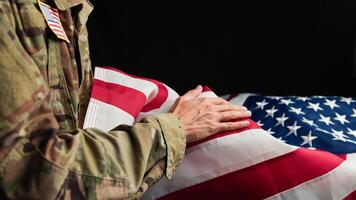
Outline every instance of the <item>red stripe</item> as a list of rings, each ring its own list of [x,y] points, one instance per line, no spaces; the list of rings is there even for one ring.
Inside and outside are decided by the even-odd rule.
[[[52,26],[54,25],[50,25],[51,28],[53,32],[55,32],[59,34],[61,34],[61,35],[66,37],[66,33],[62,30],[64,29],[60,29],[57,27]]]
[[[60,19],[53,15],[51,15],[54,21],[58,23],[62,23],[60,21]]]
[[[54,15],[59,18],[59,15],[57,10],[52,8],[49,9],[49,10],[51,14],[55,14]]]
[[[347,158],[347,154],[338,154],[337,157],[338,155],[341,159],[346,160]]]
[[[223,137],[227,135],[242,133],[240,132],[245,131],[251,129],[261,129],[261,128],[258,124],[251,120],[252,119],[247,118],[242,120],[248,120],[250,123],[250,125],[244,128],[230,131],[222,132],[212,135],[209,137],[199,141],[192,143],[187,144],[187,148],[200,144],[213,139]]]
[[[160,82],[150,79],[142,78],[140,79],[148,81],[155,83],[158,88],[158,91],[156,96],[152,101],[148,103],[142,108],[141,112],[147,112],[156,109],[160,108],[165,101],[167,100],[168,96],[168,90],[166,86]]]
[[[61,24],[50,22],[48,22],[49,25],[55,27],[56,28],[60,28],[58,29],[64,32],[63,27],[62,28]]]
[[[160,108],[165,101],[167,100],[168,96],[168,90],[166,86],[162,83],[158,81],[152,79],[140,77],[128,74],[117,69],[112,67],[101,67],[103,68],[114,71],[133,78],[149,81],[155,84],[158,88],[157,96],[150,102],[148,103],[142,108],[141,112],[147,112],[156,109]]]
[[[346,200],[356,200],[356,191],[353,192],[343,199]]]
[[[56,14],[52,12],[51,14],[52,18],[53,18],[57,21],[60,22],[60,19],[58,15],[54,15]]]
[[[55,30],[52,31],[58,36],[56,37],[62,37],[67,40],[68,40],[67,36],[64,34]]]
[[[61,37],[67,38],[65,34],[63,32],[55,30],[52,31],[54,32],[58,35],[63,36]]]
[[[98,100],[108,104],[112,105],[121,109],[125,111],[135,117],[138,115],[146,101],[146,97],[143,93],[131,88],[116,84],[112,83],[105,82],[100,80],[94,79],[94,84],[91,97]]]
[[[208,86],[203,86],[203,90],[201,91],[205,92],[212,91]]]
[[[300,148],[295,151],[273,159],[255,165],[235,172],[230,173],[208,181],[168,194],[159,200],[204,199],[263,199],[279,193],[327,173],[334,169],[344,161],[331,153],[320,151],[316,151]]]
[[[49,25],[54,33],[59,35],[67,39],[68,39],[66,34],[63,29],[58,29],[60,28],[55,27],[51,24],[49,24]]]

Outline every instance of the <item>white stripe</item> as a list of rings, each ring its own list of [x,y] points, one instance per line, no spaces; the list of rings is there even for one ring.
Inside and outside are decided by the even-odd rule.
[[[59,33],[61,33],[66,36],[66,34],[63,29],[64,28],[60,28],[53,25],[58,25],[56,26],[60,25],[55,23],[49,22],[48,23],[50,26],[52,30],[53,28],[53,31],[55,31]]]
[[[53,25],[60,26],[62,29],[63,31],[63,26],[62,25],[59,21],[55,20],[53,21],[55,22],[49,21],[47,22],[51,25]],[[58,28],[58,27],[57,26],[57,28]]]
[[[97,101],[95,99],[91,98],[88,106],[87,112],[85,117],[85,121],[83,127],[83,129],[88,128],[94,128],[95,121],[94,120],[95,116],[94,116],[96,113],[96,109],[98,109],[97,106],[98,108]]]
[[[66,37],[65,32],[62,30],[56,27],[52,26],[50,26],[53,32],[57,33],[57,34],[62,36],[65,37]]]
[[[95,105],[93,110],[93,114],[92,125],[91,123],[92,127],[96,127],[95,124],[96,124],[96,120],[98,116],[98,112],[101,108],[101,104],[100,104],[101,102],[93,98],[91,99],[94,101],[94,105]],[[109,113],[108,113],[106,114],[111,114]],[[100,116],[99,116],[100,118],[102,117]]]
[[[246,100],[249,96],[255,95],[257,94],[251,93],[242,93],[238,95],[230,100],[229,102],[235,105],[243,105]]]
[[[84,121],[83,125],[83,129],[90,127],[91,121],[90,115],[92,114],[93,102],[90,100],[92,99],[90,99],[87,110]]]
[[[205,91],[204,93],[203,91],[199,97],[217,97],[217,96],[214,92],[210,91]]]
[[[99,116],[94,119],[95,123],[93,127],[100,129],[103,131],[109,131],[117,126],[122,124],[131,125],[135,122],[133,116],[117,107],[111,105],[97,100],[98,108],[96,112],[95,116]]]
[[[96,67],[95,70],[95,74],[100,73],[104,73],[104,77],[102,77],[96,76],[95,79],[101,80],[106,82],[111,83],[122,85],[133,89],[141,92],[145,95],[147,99],[146,104],[153,100],[156,96],[158,91],[158,89],[157,85],[152,82],[140,79],[134,78],[118,72],[112,70],[106,69],[100,67]]]
[[[232,95],[221,95],[223,96],[219,96],[222,98],[226,100]]]
[[[175,191],[200,183],[204,182],[222,175],[242,169],[291,152],[298,148],[286,144],[275,138],[261,129],[253,129],[251,130],[247,130],[237,134],[228,135],[224,137],[214,139],[192,147],[186,150],[186,155],[181,165],[180,165],[170,181],[166,178],[163,178],[145,193],[143,199],[155,199]]]
[[[56,24],[62,26],[61,22],[57,19],[53,17],[53,15],[50,16],[52,17],[50,22],[49,20],[48,23],[55,23]],[[52,21],[53,21],[54,22],[52,22]]]
[[[92,98],[89,104],[90,108],[91,109],[87,112],[83,129],[88,128],[97,128],[103,131],[109,131],[119,125],[122,124],[132,125],[134,121],[134,118],[128,113],[121,109],[111,105]]]
[[[60,20],[60,18],[59,18],[52,13],[51,12],[51,16],[53,20],[59,23],[61,23]]]
[[[60,22],[60,19],[58,13],[54,12],[55,11],[50,10],[50,13],[52,17],[56,19],[56,20]]]
[[[353,154],[347,154],[347,157],[346,158],[348,162],[353,164],[355,167],[356,169],[356,153],[351,153]]]
[[[354,191],[356,191],[356,167],[347,161],[344,161],[343,163],[333,170],[328,173],[309,181],[268,198],[268,200],[281,200],[279,199],[288,200],[293,200],[297,199],[304,200],[304,199],[311,200],[340,200],[344,198]]]

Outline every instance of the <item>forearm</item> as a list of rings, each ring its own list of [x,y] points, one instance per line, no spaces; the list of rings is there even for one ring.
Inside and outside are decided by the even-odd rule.
[[[87,143],[92,149],[94,141],[90,138],[95,137],[100,138],[100,142],[104,148],[104,159],[108,166],[110,166],[114,169],[109,169],[113,174],[109,176],[117,176],[122,177],[127,180],[127,192],[129,196],[136,195],[140,196],[149,186],[155,182],[165,174],[169,179],[176,168],[180,163],[184,156],[186,142],[184,132],[181,127],[180,121],[173,114],[164,114],[145,118],[139,123],[137,123],[132,126],[120,126],[107,133],[102,132],[96,129],[86,129],[83,136]],[[77,163],[73,165],[80,165],[80,161]],[[91,154],[86,155],[90,158]],[[158,166],[159,170],[156,169]]]

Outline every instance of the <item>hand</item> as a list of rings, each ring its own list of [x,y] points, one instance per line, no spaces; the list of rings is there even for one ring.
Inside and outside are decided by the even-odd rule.
[[[223,131],[227,131],[245,127],[249,125],[249,121],[240,119],[246,118],[251,116],[251,112],[244,107],[234,105],[219,97],[198,97],[202,92],[202,87],[200,85],[194,89],[189,91],[184,95],[177,99],[177,100],[171,111],[174,114],[182,121],[186,133],[187,143],[194,142],[205,138],[213,134]]]

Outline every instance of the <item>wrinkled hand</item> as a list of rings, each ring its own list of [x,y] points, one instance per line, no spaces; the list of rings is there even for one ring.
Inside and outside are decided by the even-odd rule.
[[[234,105],[219,97],[198,97],[202,92],[202,87],[198,86],[197,88],[189,91],[178,99],[177,100],[171,111],[174,114],[182,121],[186,134],[187,141],[188,143],[197,141],[219,132],[237,129],[245,127],[249,125],[249,121],[240,119],[246,118],[251,116],[251,112],[244,107]]]

